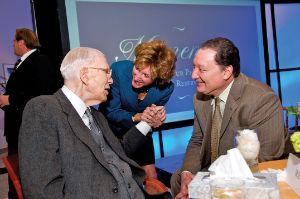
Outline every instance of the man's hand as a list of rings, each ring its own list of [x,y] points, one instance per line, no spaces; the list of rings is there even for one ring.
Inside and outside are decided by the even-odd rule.
[[[9,105],[9,99],[8,101],[9,95],[0,95],[0,106],[1,108],[5,106]]]
[[[166,113],[164,107],[165,106],[157,106],[153,104],[154,105],[150,105],[152,106],[146,108],[142,114],[141,119],[143,121],[147,122],[152,128],[156,128],[162,125],[166,118]]]
[[[192,180],[194,176],[191,172],[185,171],[181,173],[181,185],[180,192],[176,195],[175,199],[188,199],[188,185]]]

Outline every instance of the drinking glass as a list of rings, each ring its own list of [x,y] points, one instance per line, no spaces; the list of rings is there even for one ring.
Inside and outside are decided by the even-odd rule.
[[[211,199],[245,199],[245,194],[244,189],[243,187],[244,183],[242,179],[233,179],[235,178],[229,179],[225,179],[222,178],[218,179],[213,179],[211,182]]]
[[[240,130],[236,131],[235,136],[235,145],[239,150],[247,163],[250,169],[253,173],[259,172],[258,161],[258,157],[260,146],[260,145],[257,134],[257,129],[252,130],[246,129],[242,130]]]

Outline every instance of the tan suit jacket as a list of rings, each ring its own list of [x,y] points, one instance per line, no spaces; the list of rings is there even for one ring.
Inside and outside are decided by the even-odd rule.
[[[246,129],[258,129],[258,136],[261,146],[259,157],[260,161],[270,160],[279,158],[282,154],[284,149],[285,136],[281,102],[274,92],[272,91],[270,87],[246,76],[241,74],[235,79],[229,94],[225,107],[220,132],[219,155],[226,154],[228,150],[234,147],[234,135],[237,130]],[[210,155],[211,151],[210,142],[211,123],[212,113],[211,102],[214,97],[196,93],[194,97],[194,107],[195,111],[194,122],[194,127],[193,134],[189,142],[181,170],[187,170],[194,173],[207,168],[210,164]]]

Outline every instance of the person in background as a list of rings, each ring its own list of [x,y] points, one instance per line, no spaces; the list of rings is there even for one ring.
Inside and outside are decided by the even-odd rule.
[[[40,53],[39,49],[41,46],[36,35],[32,30],[25,28],[16,29],[13,41],[14,51],[15,54],[20,57],[15,66],[10,76],[6,85],[6,90],[4,94],[0,96],[0,105],[4,112],[4,134],[6,138],[8,149],[8,155],[18,154],[18,142],[19,130],[21,123],[23,110],[27,102],[34,97],[45,94],[50,94],[54,93],[56,84],[55,81],[54,69],[47,56]],[[8,194],[9,198],[17,198],[17,196],[11,181],[9,179],[9,192]]]
[[[229,39],[223,38],[216,38],[205,41],[196,53],[193,62],[193,68],[192,77],[196,83],[197,92],[194,97],[194,128],[193,133],[188,145],[182,167],[172,175],[171,182],[172,194],[178,198],[188,198],[188,185],[198,171],[206,170],[210,165],[218,156],[226,154],[229,149],[234,148],[234,135],[237,130],[246,129],[253,129],[257,130],[260,143],[259,161],[265,161],[280,158],[284,150],[285,137],[281,103],[279,99],[269,86],[248,77],[240,72],[240,63],[239,50]]]
[[[122,143],[112,133],[104,116],[96,110],[92,106],[106,101],[109,88],[113,81],[111,77],[111,71],[103,53],[93,48],[81,47],[71,50],[63,59],[60,70],[64,79],[64,86],[53,95],[46,95],[37,97],[28,102],[25,108],[20,132],[19,147],[20,178],[25,198],[35,199],[48,198],[65,198],[80,199],[84,198],[127,199],[144,198],[144,193],[142,188],[145,172],[138,164],[129,158],[147,139],[147,134],[151,131],[151,127],[158,127],[163,123],[165,112],[159,113],[154,107],[148,107],[141,115],[141,121],[130,129],[123,138]]]
[[[156,107],[159,112],[164,111],[164,106],[168,101],[174,89],[174,85],[171,79],[175,73],[175,68],[176,56],[173,50],[166,45],[163,41],[157,40],[140,43],[135,49],[135,60],[134,62],[126,60],[113,63],[111,66],[113,73],[113,82],[111,92],[105,105],[100,106],[100,110],[105,114],[113,131],[118,138],[122,139],[128,129],[129,129],[141,120],[141,113],[148,107]],[[151,136],[149,135],[147,141],[142,149],[136,152],[133,158],[137,163],[143,167],[146,173],[146,177],[157,178],[155,167],[155,161],[153,141]]]

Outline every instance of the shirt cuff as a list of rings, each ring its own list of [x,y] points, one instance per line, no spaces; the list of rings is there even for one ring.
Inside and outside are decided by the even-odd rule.
[[[146,122],[144,121],[139,122],[136,126],[136,127],[142,134],[146,136],[151,130],[151,126]]]

